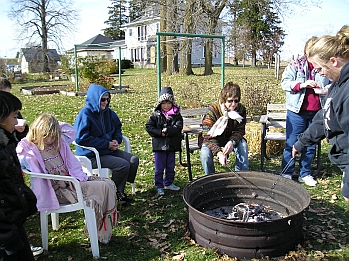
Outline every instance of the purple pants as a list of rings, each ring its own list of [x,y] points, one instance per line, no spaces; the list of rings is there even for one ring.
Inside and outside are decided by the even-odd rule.
[[[161,151],[156,151],[155,153],[154,151],[155,165],[155,173],[154,177],[155,187],[158,188],[163,188],[164,186],[168,186],[172,184],[174,180],[174,176],[175,174],[174,170],[175,164],[175,152]],[[164,170],[165,172],[165,178],[164,175]]]

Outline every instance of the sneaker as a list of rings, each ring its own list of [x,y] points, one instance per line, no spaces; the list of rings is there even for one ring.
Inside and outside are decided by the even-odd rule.
[[[180,190],[180,187],[177,186],[172,183],[172,184],[168,186],[164,186],[164,189],[176,191]]]
[[[298,180],[299,182],[304,183],[309,186],[316,186],[317,182],[311,175],[308,175],[304,177],[300,177],[299,175]]]
[[[164,195],[164,191],[163,188],[157,188],[157,191],[158,195],[163,196]]]
[[[292,179],[292,175],[288,174],[281,174],[281,176],[287,179],[293,180]]]
[[[32,253],[33,253],[33,256],[37,256],[43,253],[43,248],[41,247],[36,247],[32,245],[30,245]]]

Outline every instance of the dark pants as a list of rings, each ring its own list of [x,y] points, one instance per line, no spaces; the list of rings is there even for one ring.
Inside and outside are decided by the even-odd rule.
[[[24,229],[23,225],[17,225],[19,234],[21,239],[24,244],[24,246],[19,250],[11,255],[7,255],[5,251],[1,250],[0,251],[0,261],[34,261],[33,253],[32,252],[30,246],[25,229]]]
[[[175,152],[157,151],[158,152],[154,152],[155,164],[155,173],[154,177],[155,185],[156,188],[163,188],[164,186],[168,186],[172,184],[174,180],[175,172],[174,173],[175,161]],[[164,175],[164,169],[165,171],[165,178]]]
[[[287,109],[286,126],[286,141],[282,161],[282,170],[284,170],[286,166],[290,161],[292,157],[292,151],[293,145],[297,140],[299,134],[304,132],[311,124],[316,112],[300,111],[299,113],[295,113]],[[300,156],[299,162],[300,166],[300,171],[299,176],[303,178],[306,176],[311,175],[312,169],[311,165],[316,153],[316,143],[315,145],[309,146],[306,149]],[[292,161],[288,167],[284,174],[292,175],[295,169],[295,161]]]
[[[134,183],[138,168],[139,162],[139,158],[130,153],[126,152],[122,150],[116,150],[110,155],[106,155],[100,156],[101,164],[101,168],[108,168],[112,170],[112,179],[116,185],[117,191],[124,192],[125,186],[127,181],[131,183]],[[97,168],[96,158],[90,158],[92,163],[92,168]]]

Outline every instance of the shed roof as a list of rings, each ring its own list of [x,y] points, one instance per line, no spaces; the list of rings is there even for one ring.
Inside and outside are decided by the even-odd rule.
[[[28,48],[21,48],[21,51],[27,62],[34,62],[43,61],[43,53],[41,47],[32,47]],[[56,61],[54,62],[60,61],[60,57],[56,50],[57,49],[48,49],[48,57],[49,61]]]

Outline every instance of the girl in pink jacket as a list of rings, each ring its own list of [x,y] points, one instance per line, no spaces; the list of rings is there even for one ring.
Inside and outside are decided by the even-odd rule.
[[[107,178],[88,176],[83,172],[81,165],[72,152],[69,145],[75,138],[75,129],[69,124],[60,122],[53,116],[47,113],[41,115],[34,121],[30,127],[27,137],[21,140],[18,145],[16,150],[22,167],[22,169],[32,172],[72,176],[81,182],[82,191],[84,199],[89,206],[90,203],[94,207],[98,229],[98,235],[100,243],[108,243],[112,234],[112,228],[116,222],[116,188],[114,182]],[[37,198],[37,207],[39,211],[58,209],[60,203],[75,203],[77,199],[75,188],[68,182],[62,181],[32,178],[32,188]]]

